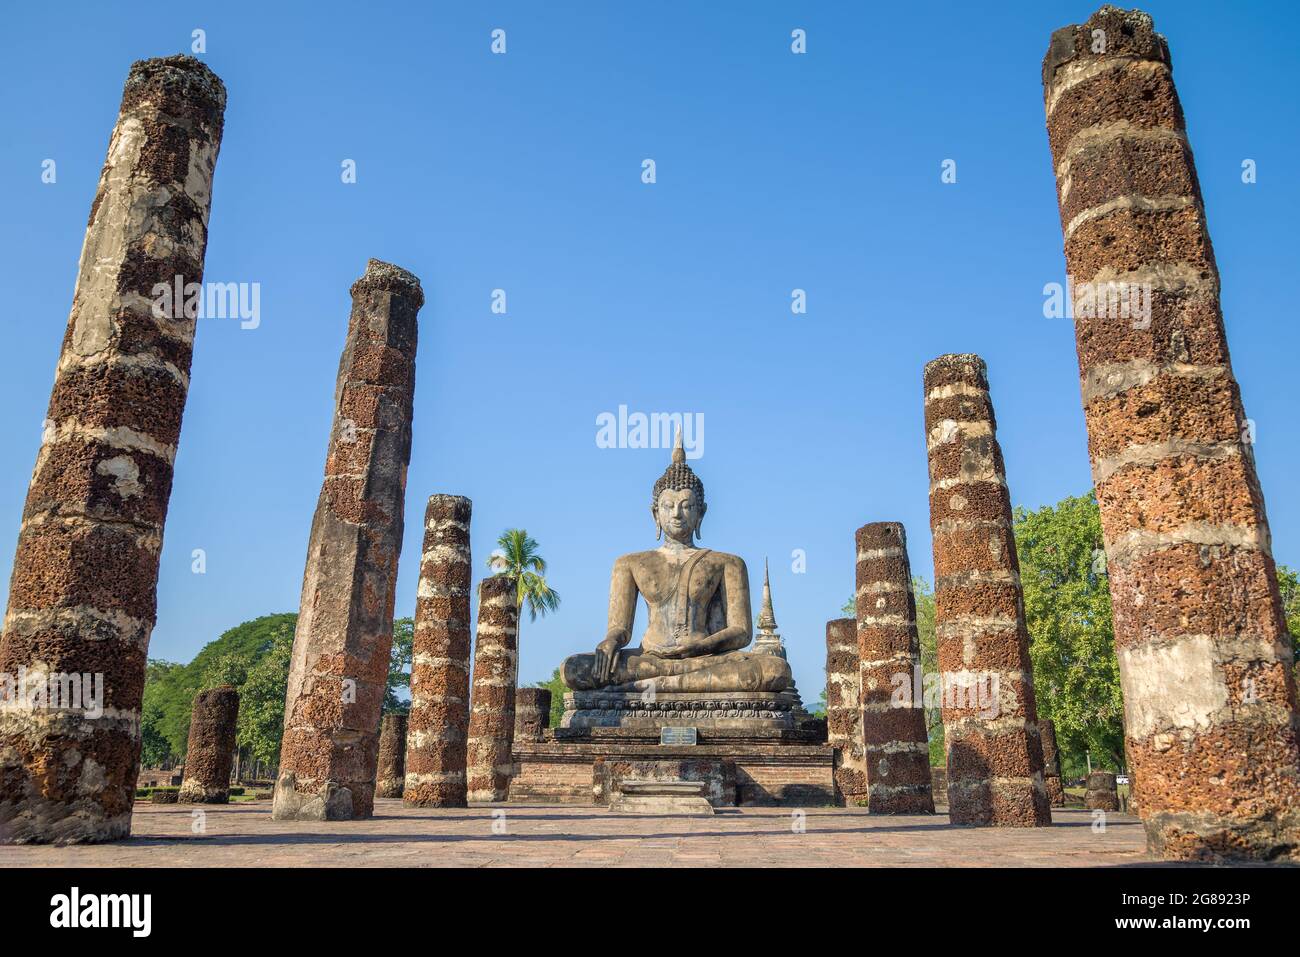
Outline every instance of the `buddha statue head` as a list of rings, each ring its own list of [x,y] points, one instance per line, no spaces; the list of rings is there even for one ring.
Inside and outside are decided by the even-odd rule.
[[[655,522],[658,538],[664,535],[670,540],[683,545],[692,545],[698,533],[707,508],[705,501],[703,483],[686,462],[680,430],[672,454],[671,464],[654,484],[651,505],[652,516]]]

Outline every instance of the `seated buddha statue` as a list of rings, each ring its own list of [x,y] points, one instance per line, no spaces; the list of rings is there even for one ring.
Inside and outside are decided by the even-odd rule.
[[[752,637],[749,578],[745,562],[738,556],[698,546],[696,542],[706,510],[703,484],[686,462],[679,433],[670,465],[654,485],[650,507],[662,546],[617,557],[612,570],[607,632],[593,653],[575,654],[564,661],[561,672],[566,687],[576,691],[605,690],[623,692],[696,692],[707,695],[738,692],[783,691],[792,683],[790,667],[781,656],[744,651]],[[649,619],[639,647],[629,648],[639,596],[646,600]]]

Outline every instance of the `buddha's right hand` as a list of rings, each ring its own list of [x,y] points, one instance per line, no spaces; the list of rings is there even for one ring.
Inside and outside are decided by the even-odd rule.
[[[617,663],[620,644],[616,638],[608,637],[598,644],[593,656],[592,674],[599,687],[610,682]]]

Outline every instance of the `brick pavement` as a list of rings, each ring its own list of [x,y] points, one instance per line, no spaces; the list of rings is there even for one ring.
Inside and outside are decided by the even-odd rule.
[[[612,815],[601,806],[501,805],[435,809],[410,808],[397,799],[377,799],[372,820],[337,822],[275,822],[271,818],[269,801],[204,807],[206,832],[192,834],[192,807],[137,804],[130,839],[113,844],[63,847],[0,845],[0,866],[202,866],[225,867],[292,866],[573,866],[763,866],[1098,866],[1147,862],[1141,825],[1132,815],[1110,814],[1105,832],[1094,832],[1089,811],[1055,809],[1051,828],[953,828],[945,816],[869,816],[865,809],[816,807],[804,810],[805,833],[795,833],[792,809],[751,807],[725,810],[710,818]],[[494,813],[504,813],[504,834],[493,833]]]

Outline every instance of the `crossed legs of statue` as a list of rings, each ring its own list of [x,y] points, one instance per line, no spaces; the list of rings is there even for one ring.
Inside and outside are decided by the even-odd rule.
[[[567,687],[576,690],[605,690],[617,692],[680,692],[715,694],[733,692],[780,691],[789,687],[791,673],[788,664],[778,656],[741,651],[698,658],[668,659],[643,652],[638,648],[621,650],[608,685],[598,685],[592,676],[594,654],[577,654],[566,659],[562,667],[562,677]]]

